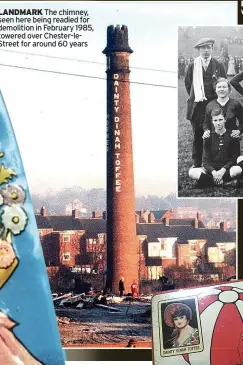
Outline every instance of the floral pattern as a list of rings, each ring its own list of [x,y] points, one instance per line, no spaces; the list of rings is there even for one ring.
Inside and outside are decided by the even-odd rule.
[[[0,269],[5,269],[9,267],[13,262],[16,257],[16,256],[13,249],[11,244],[5,241],[1,240],[0,241]]]
[[[27,216],[25,212],[21,207],[15,206],[10,206],[12,207],[7,206],[6,208],[5,206],[2,216],[2,222],[7,230],[10,230],[15,236],[24,230],[27,223]]]
[[[15,179],[17,176],[16,172],[10,168],[6,167],[4,163],[0,163],[0,288],[4,285],[18,264],[18,259],[15,253],[12,243],[12,236],[17,235],[24,231],[27,224],[28,218],[26,213],[22,206],[26,199],[26,194],[24,189],[19,185],[15,183],[9,183],[9,180]],[[5,156],[4,152],[0,152],[0,159],[4,158]]]
[[[10,206],[13,205],[19,205],[24,203],[26,197],[23,188],[16,184],[10,184],[12,185],[8,185],[3,189],[2,190],[3,203]]]

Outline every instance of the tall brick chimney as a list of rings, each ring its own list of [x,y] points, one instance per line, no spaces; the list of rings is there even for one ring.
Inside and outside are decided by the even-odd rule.
[[[220,229],[223,231],[227,231],[227,226],[226,222],[222,221],[221,223],[220,221]]]
[[[199,228],[199,222],[197,218],[195,218],[194,221],[194,228],[197,229]]]
[[[79,218],[79,216],[78,209],[73,209],[72,212],[72,218]]]
[[[40,215],[44,217],[47,216],[47,212],[45,207],[43,205],[40,210]]]
[[[134,217],[135,207],[134,179],[133,164],[132,135],[129,73],[130,75],[129,63],[129,56],[133,52],[128,43],[128,30],[126,26],[111,26],[107,27],[107,46],[103,52],[107,58],[107,171],[107,285],[114,293],[119,294],[119,280],[124,276],[125,292],[130,291],[130,287],[134,279],[138,282],[138,260],[136,234],[136,225]]]
[[[140,215],[136,214],[135,215],[135,222],[138,223],[139,223],[140,219]]]

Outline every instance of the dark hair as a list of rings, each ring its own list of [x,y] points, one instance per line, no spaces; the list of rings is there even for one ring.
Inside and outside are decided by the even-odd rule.
[[[135,347],[136,343],[134,339],[130,339],[126,347],[134,347],[132,348],[136,347],[136,345]]]
[[[211,118],[213,118],[215,116],[222,115],[225,119],[225,114],[226,114],[224,110],[221,108],[220,107],[213,109],[211,112]]]
[[[228,79],[221,77],[220,77],[213,83],[213,87],[215,91],[216,89],[216,87],[218,83],[222,82],[226,82],[228,86],[229,91],[231,91],[231,85]]]
[[[190,308],[188,307],[183,307],[178,309],[172,314],[172,317],[173,321],[178,317],[185,316],[189,322],[192,318],[192,312]]]

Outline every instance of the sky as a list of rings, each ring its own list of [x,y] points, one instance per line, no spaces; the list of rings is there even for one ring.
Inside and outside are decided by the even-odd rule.
[[[134,52],[130,57],[130,81],[161,85],[157,86],[131,84],[131,99],[134,161],[135,195],[139,196],[156,195],[163,196],[177,191],[177,34],[178,26],[187,25],[217,25],[236,25],[237,19],[237,2],[231,2],[154,2],[52,2],[38,2],[21,2],[21,9],[39,8],[79,10],[88,10],[95,31],[84,36],[82,40],[90,42],[88,48],[43,48],[0,48],[0,87],[10,115],[21,153],[31,193],[42,193],[48,190],[56,190],[77,185],[85,189],[106,188],[106,75],[105,56],[102,52],[106,45],[106,30],[109,25],[123,24],[128,26],[129,43]],[[96,79],[27,70],[3,66],[1,64],[42,69],[105,78]],[[6,8],[20,8],[19,2],[0,2],[0,11]],[[14,53],[13,51],[58,57],[53,58]],[[91,62],[79,62],[60,58],[71,58]],[[137,69],[137,67],[164,71],[154,71]]]

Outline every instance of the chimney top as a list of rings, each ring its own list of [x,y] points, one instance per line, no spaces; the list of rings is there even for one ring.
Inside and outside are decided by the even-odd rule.
[[[167,216],[165,219],[165,226],[169,226],[170,220],[169,216],[168,218]]]
[[[72,212],[72,217],[74,218],[78,218],[79,217],[78,210],[79,209],[73,209]]]
[[[227,231],[227,226],[226,222],[222,221],[221,223],[220,221],[220,229],[224,231]]]
[[[114,52],[122,52],[133,53],[133,50],[129,47],[128,40],[128,30],[127,26],[123,25],[122,26],[118,25],[115,26],[111,25],[107,27],[107,45],[103,52],[104,54],[108,55]]]
[[[47,215],[46,209],[43,205],[40,210],[40,215],[44,217]]]
[[[154,223],[155,219],[154,215],[151,211],[148,215],[148,223]]]
[[[105,221],[107,218],[107,212],[105,211],[103,211],[102,216]]]
[[[96,211],[93,211],[92,214],[92,218],[100,218],[100,213]]]

